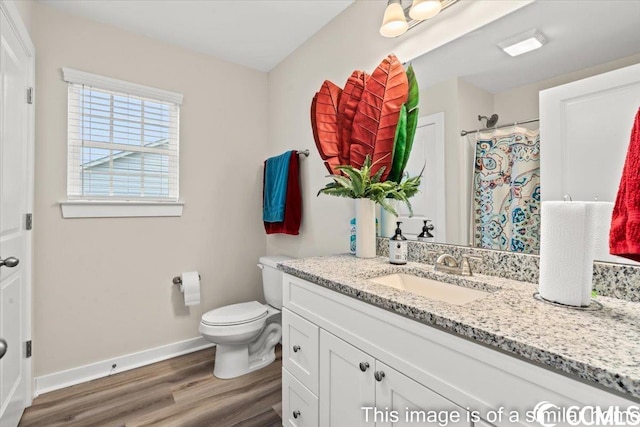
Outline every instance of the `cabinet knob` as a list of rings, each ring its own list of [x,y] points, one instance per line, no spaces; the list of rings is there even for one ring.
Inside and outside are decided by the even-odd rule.
[[[301,412],[298,410],[294,411],[293,412],[293,417],[296,419],[300,417],[301,416]]]
[[[360,362],[359,365],[359,367],[362,372],[366,372],[369,367],[370,366],[368,362]]]
[[[374,378],[379,382],[381,382],[384,377],[385,377],[385,373],[382,371],[376,371],[374,374]]]
[[[19,264],[19,260],[17,258],[13,257],[11,257],[4,259],[0,259],[0,267],[5,266],[9,268],[12,268],[18,265]]]
[[[301,347],[298,345],[294,345],[293,348],[293,352],[297,352],[301,350]]]

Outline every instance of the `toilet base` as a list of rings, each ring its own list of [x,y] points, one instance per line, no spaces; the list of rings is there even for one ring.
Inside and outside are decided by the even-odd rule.
[[[238,377],[249,373],[267,366],[275,361],[275,347],[268,352],[260,357],[255,356],[250,358],[249,354],[248,345],[229,345],[217,344],[216,351],[213,374],[216,377],[222,379],[229,379]]]

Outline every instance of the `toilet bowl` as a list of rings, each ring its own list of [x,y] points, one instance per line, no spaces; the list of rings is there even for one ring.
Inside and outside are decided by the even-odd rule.
[[[213,374],[217,377],[223,379],[234,378],[267,366],[275,360],[275,346],[281,339],[282,331],[280,310],[282,306],[282,273],[276,267],[278,263],[291,258],[282,256],[261,257],[258,267],[262,269],[263,287],[267,304],[263,304],[253,301],[230,305],[211,310],[203,315],[198,329],[205,339],[216,344],[216,351]]]

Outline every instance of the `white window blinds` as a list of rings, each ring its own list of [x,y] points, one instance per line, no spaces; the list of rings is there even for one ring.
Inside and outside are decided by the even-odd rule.
[[[65,79],[68,83],[68,200],[124,200],[177,201],[179,197],[178,179],[179,149],[179,118],[181,95],[64,68]]]

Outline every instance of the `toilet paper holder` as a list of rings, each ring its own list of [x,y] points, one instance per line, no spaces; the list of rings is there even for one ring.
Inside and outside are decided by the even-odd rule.
[[[181,277],[180,276],[177,276],[173,277],[172,281],[174,285],[181,285],[182,283]],[[201,280],[201,276],[199,273],[199,280]]]

